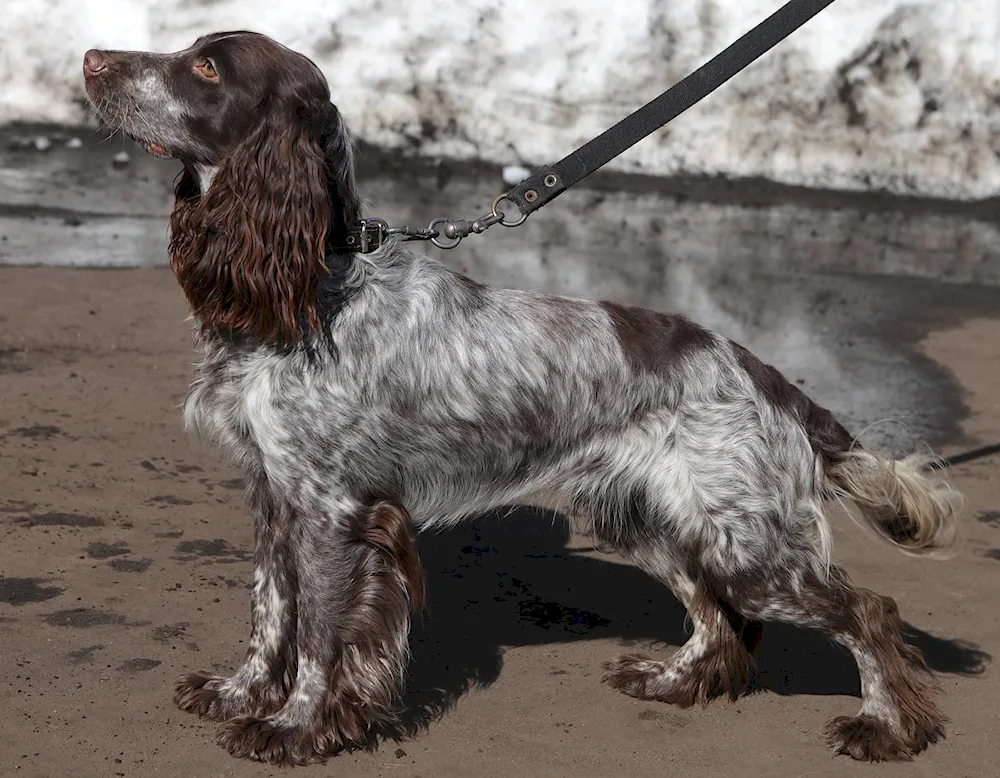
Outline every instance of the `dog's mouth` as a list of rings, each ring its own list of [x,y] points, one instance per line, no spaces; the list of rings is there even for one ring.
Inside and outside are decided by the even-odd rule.
[[[90,94],[91,89],[97,89],[88,82],[88,96],[91,107],[100,123],[109,129],[112,135],[119,132],[140,146],[152,156],[163,159],[172,159],[174,156],[166,146],[161,143],[144,138],[133,125],[133,117],[129,111],[123,110],[115,100],[106,95]]]
[[[161,144],[154,142],[140,142],[141,144],[149,154],[157,158],[168,159],[172,158],[171,153]]]
[[[114,123],[108,120],[108,115],[114,115],[102,106],[94,105],[97,116],[101,123],[110,129],[112,135],[119,132],[140,146],[149,154],[154,157],[162,159],[171,159],[175,157],[166,146],[158,142],[147,140],[130,131],[129,128],[120,126],[122,122],[118,122],[119,126],[115,128]]]
[[[161,159],[171,159],[175,157],[166,146],[158,142],[149,140],[126,130],[123,134],[145,150],[151,156]]]

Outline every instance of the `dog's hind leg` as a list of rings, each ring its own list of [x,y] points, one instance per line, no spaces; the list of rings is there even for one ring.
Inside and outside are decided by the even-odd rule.
[[[869,761],[907,760],[944,736],[944,719],[932,698],[935,690],[920,651],[903,640],[903,624],[894,601],[871,591],[853,586],[844,572],[835,566],[825,575],[811,567],[796,569],[787,556],[784,564],[774,565],[760,575],[727,576],[716,584],[736,610],[747,617],[819,629],[851,651],[859,667],[863,706],[856,717],[838,716],[827,723],[825,736],[836,752]]]
[[[760,637],[761,624],[745,619],[724,607],[707,587],[702,579],[688,572],[687,565],[668,546],[640,552],[634,548],[624,553],[626,557],[655,578],[666,584],[687,609],[693,632],[687,642],[667,661],[659,661],[642,654],[626,654],[604,664],[603,681],[626,693],[639,698],[666,702],[686,707],[725,695],[734,700],[753,686],[755,664],[751,653]]]

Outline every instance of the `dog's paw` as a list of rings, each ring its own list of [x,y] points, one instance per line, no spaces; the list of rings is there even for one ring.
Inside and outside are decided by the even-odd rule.
[[[175,686],[174,701],[178,708],[210,720],[223,721],[242,716],[264,716],[274,712],[282,706],[285,696],[280,689],[233,683],[232,679],[200,672],[193,672],[185,675],[178,679]]]
[[[604,672],[601,681],[629,695],[643,700],[663,702],[687,708],[698,700],[697,684],[691,682],[690,674],[679,674],[672,662],[657,661],[641,653],[625,654],[603,664]]]
[[[699,704],[704,705],[716,697],[727,696],[734,700],[755,689],[755,665],[746,650],[727,654],[721,651],[707,653],[693,660],[679,652],[675,657],[666,662],[654,660],[642,654],[626,654],[604,664],[603,682],[631,696],[641,699],[671,704],[684,708]]]
[[[603,663],[604,672],[602,676],[602,682],[631,696],[643,699],[652,699],[649,687],[651,681],[663,674],[664,664],[640,653],[633,653],[619,656],[615,659]]]
[[[195,672],[186,674],[178,679],[175,684],[174,701],[175,705],[183,711],[193,713],[202,717],[217,720],[225,720],[230,703],[221,693],[221,689],[226,680],[224,677],[211,675],[201,672]]]
[[[240,717],[226,722],[220,727],[217,737],[218,744],[229,752],[231,756],[283,766],[298,766],[324,761],[342,750],[337,744],[326,738],[319,737],[309,728],[284,726],[274,718]]]
[[[836,753],[848,755],[857,760],[874,762],[889,761],[910,761],[914,753],[920,749],[908,745],[885,721],[869,715],[861,715],[854,717],[841,716],[830,720],[825,727],[825,739]]]

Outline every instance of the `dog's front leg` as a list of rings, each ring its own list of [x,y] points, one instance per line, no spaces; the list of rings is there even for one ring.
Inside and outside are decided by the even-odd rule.
[[[408,638],[411,608],[420,606],[423,598],[423,577],[407,512],[389,501],[367,506],[345,503],[340,511],[321,519],[295,517],[289,545],[297,581],[296,599],[298,664],[295,682],[282,709],[269,716],[247,716],[228,721],[219,731],[219,741],[232,755],[279,764],[303,764],[322,760],[346,748],[368,746],[378,728],[394,715],[409,657]]]
[[[293,561],[289,539],[290,511],[282,508],[272,497],[265,478],[256,478],[249,473],[248,505],[254,517],[254,580],[252,592],[252,627],[249,645],[243,665],[229,678],[201,672],[191,673],[181,677],[176,684],[174,701],[181,709],[214,720],[223,721],[242,716],[264,716],[279,710],[286,700],[296,669],[295,593],[292,572]]]

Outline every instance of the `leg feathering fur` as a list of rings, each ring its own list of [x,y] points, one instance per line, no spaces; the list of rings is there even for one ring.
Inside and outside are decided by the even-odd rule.
[[[408,640],[410,609],[422,606],[424,591],[423,576],[406,512],[394,504],[383,502],[345,517],[345,528],[331,531],[324,522],[311,525],[316,531],[304,530],[298,541],[298,674],[284,707],[267,717],[248,716],[232,719],[220,728],[218,742],[233,755],[271,763],[291,765],[321,761],[345,749],[371,747],[373,731],[392,719],[404,680],[409,653]]]

